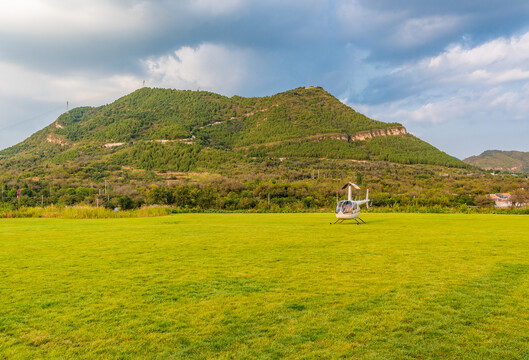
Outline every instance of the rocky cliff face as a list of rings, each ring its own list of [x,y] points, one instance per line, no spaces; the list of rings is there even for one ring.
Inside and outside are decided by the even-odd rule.
[[[383,129],[378,129],[360,132],[353,135],[341,134],[325,134],[310,136],[304,139],[314,140],[333,139],[333,140],[350,141],[351,142],[368,140],[376,137],[397,136],[403,136],[407,134],[405,127],[401,126],[389,128]]]
[[[402,136],[407,134],[405,127],[401,126],[390,128],[384,129],[380,129],[361,132],[351,136],[349,141],[361,141],[371,139],[375,137],[396,136]]]
[[[63,146],[69,145],[68,141],[54,134],[49,134],[46,139],[47,142],[58,145]]]
[[[359,141],[363,141],[378,137],[395,136],[403,136],[407,134],[406,129],[402,126],[398,126],[396,127],[359,132],[353,135],[342,134],[338,133],[333,133],[312,135],[301,138],[296,138],[260,144],[262,146],[273,146],[285,143],[308,141],[314,141],[316,142],[328,139],[351,142]],[[239,149],[249,148],[251,146],[239,147]]]
[[[308,140],[318,141],[326,139],[330,139],[343,141],[347,141],[351,142],[368,140],[376,137],[397,136],[403,136],[407,134],[405,127],[401,126],[389,128],[383,129],[378,129],[360,132],[353,135],[341,134],[337,133],[323,134],[313,135],[298,139],[291,139],[291,141],[295,141]],[[275,142],[274,145],[278,144],[280,142]]]

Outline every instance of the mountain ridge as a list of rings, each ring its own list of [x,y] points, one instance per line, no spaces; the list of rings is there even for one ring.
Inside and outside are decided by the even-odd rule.
[[[123,166],[132,166],[139,169],[166,171],[216,170],[220,167],[238,167],[279,158],[317,158],[386,161],[407,164],[429,164],[465,168],[467,165],[408,133],[402,124],[373,120],[347,106],[319,86],[295,89],[269,96],[253,98],[234,96],[230,98],[206,91],[141,88],[109,104],[96,107],[79,107],[62,114],[58,119],[17,145],[0,151],[0,167],[44,173],[49,167],[91,165],[102,162]]]
[[[479,155],[469,157],[463,160],[465,163],[482,168],[482,169],[489,170],[517,172],[529,173],[529,152],[515,151],[491,150],[487,150]]]

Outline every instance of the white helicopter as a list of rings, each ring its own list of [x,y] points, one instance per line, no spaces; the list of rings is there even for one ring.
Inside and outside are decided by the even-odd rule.
[[[354,201],[352,199],[352,189],[353,187],[358,190],[361,189],[356,184],[349,182],[344,185],[342,189],[348,188],[348,200],[342,200],[338,202],[335,213],[337,219],[335,223],[342,222],[346,220],[355,220],[358,225],[366,222],[359,217],[360,211],[360,205],[365,204],[368,209],[369,207],[369,189],[366,193],[366,197],[364,200]]]

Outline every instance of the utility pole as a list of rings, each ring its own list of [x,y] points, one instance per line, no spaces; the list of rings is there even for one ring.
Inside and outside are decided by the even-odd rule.
[[[43,204],[43,200],[44,196],[42,194],[41,196],[41,207],[43,208],[44,207]]]
[[[107,196],[107,203],[109,203],[109,192],[107,188],[107,182],[105,179],[105,193]]]

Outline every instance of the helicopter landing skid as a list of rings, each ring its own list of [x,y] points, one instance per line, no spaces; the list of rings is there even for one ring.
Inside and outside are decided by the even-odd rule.
[[[366,224],[366,223],[363,219],[359,218],[354,218],[351,220],[356,220],[354,221],[358,224],[356,225]],[[334,222],[335,223],[330,223],[331,225],[339,223],[340,224],[346,220],[348,219],[339,219]],[[361,221],[358,221],[359,220]]]

